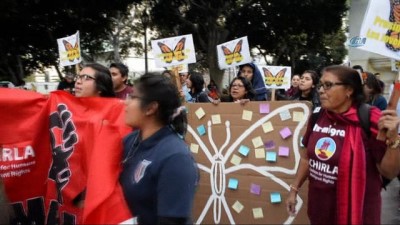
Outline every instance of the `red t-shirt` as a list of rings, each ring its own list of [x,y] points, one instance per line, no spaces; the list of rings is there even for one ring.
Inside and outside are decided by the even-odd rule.
[[[337,188],[337,182],[339,167],[339,161],[346,131],[346,125],[337,123],[324,116],[325,110],[320,115],[318,120],[312,129],[307,131],[310,135],[308,141],[305,141],[309,160],[309,182],[308,205],[308,214],[311,224],[334,224],[337,220],[337,198],[336,194]],[[376,137],[367,138],[363,131],[363,142],[366,147],[366,191],[364,199],[363,224],[380,224],[381,200],[380,194],[382,182],[376,164],[380,162],[385,152],[386,146],[384,142],[376,140]],[[371,127],[376,129],[378,120],[380,113],[376,108],[371,108]]]
[[[127,85],[126,86],[123,90],[119,92],[115,92],[117,98],[119,98],[123,100],[125,100],[128,94],[132,93],[133,91],[134,93],[134,89],[131,86]]]

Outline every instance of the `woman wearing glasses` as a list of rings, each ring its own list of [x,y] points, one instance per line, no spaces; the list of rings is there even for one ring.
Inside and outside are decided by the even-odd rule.
[[[115,93],[114,93],[112,80],[110,72],[108,68],[97,63],[89,63],[91,64],[86,64],[80,72],[79,75],[75,76],[75,96],[80,97],[115,97]]]
[[[396,177],[400,170],[400,139],[397,133],[400,121],[393,110],[381,111],[375,107],[370,108],[370,139],[364,132],[361,126],[357,111],[364,100],[363,89],[360,75],[353,69],[342,66],[330,66],[323,70],[320,82],[317,86],[319,93],[322,108],[314,125],[310,122],[302,141],[307,150],[301,151],[302,155],[295,179],[290,186],[290,191],[286,203],[289,214],[296,214],[296,199],[297,193],[305,180],[309,179],[308,190],[308,214],[311,224],[380,224],[381,202],[381,175],[390,178]],[[385,134],[385,141],[376,140],[377,132],[387,130]]]
[[[244,77],[238,76],[234,78],[230,84],[229,89],[229,96],[222,97],[221,100],[223,102],[232,102],[239,103],[243,104],[249,101],[253,101],[256,95],[249,80],[248,80]]]
[[[291,97],[290,100],[304,100],[309,101],[313,104],[313,109],[319,106],[320,106],[318,91],[316,88],[316,86],[318,82],[318,75],[315,71],[311,70],[308,70],[304,71],[300,78],[300,82],[296,94]]]

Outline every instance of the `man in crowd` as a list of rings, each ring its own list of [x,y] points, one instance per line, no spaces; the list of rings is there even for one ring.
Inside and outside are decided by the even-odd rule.
[[[110,71],[112,78],[113,83],[114,91],[117,97],[121,99],[126,99],[127,95],[133,92],[133,88],[131,86],[127,85],[128,75],[129,70],[127,66],[121,63],[112,63],[110,66]]]
[[[62,90],[70,92],[72,95],[74,92],[74,84],[75,86],[74,78],[74,74],[70,73],[67,73],[64,78],[58,85],[57,90]]]

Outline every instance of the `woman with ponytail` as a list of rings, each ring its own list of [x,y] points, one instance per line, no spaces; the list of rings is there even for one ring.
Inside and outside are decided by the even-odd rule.
[[[122,160],[123,169],[120,176],[120,182],[122,186],[125,198],[133,215],[137,215],[138,224],[187,224],[192,222],[190,220],[195,189],[198,182],[198,172],[196,164],[183,138],[185,134],[187,120],[185,108],[181,106],[178,90],[167,77],[151,74],[145,74],[138,80],[134,94],[129,96],[126,102],[126,113],[125,122],[136,130],[124,138],[124,152]]]

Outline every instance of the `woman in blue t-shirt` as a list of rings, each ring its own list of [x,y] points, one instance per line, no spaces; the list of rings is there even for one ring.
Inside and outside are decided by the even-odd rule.
[[[134,95],[130,95],[126,102],[126,110],[125,123],[136,130],[124,138],[124,151],[122,161],[123,169],[120,176],[120,180],[126,201],[133,215],[137,216],[138,224],[189,224],[190,220],[195,190],[198,180],[198,172],[196,164],[183,138],[185,134],[187,120],[184,108],[181,103],[177,89],[168,78],[159,75],[145,74],[138,81]]]

